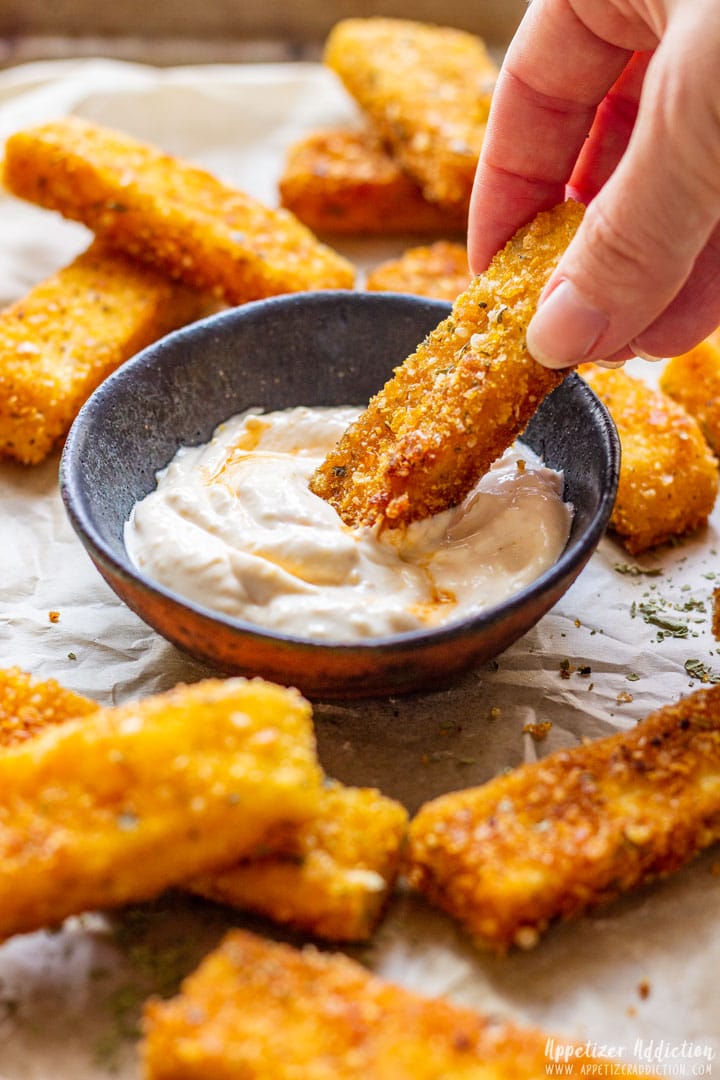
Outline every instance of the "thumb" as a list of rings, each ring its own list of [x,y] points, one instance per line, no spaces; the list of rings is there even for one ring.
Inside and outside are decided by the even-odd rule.
[[[580,362],[636,351],[631,344],[657,319],[683,287],[720,218],[720,30],[720,14],[713,3],[717,32],[708,34],[707,22],[696,21],[666,34],[651,61],[643,88],[637,122],[625,153],[616,170],[588,208],[583,221],[547,287],[527,333],[528,348],[537,360],[549,367],[559,368]]]

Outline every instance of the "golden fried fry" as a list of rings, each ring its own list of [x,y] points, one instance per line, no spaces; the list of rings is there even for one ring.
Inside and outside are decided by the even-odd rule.
[[[322,938],[340,941],[365,940],[373,933],[396,876],[408,815],[401,805],[372,789],[349,788],[333,782],[323,792],[317,814],[299,829],[294,843],[279,853],[275,851],[237,864],[225,871],[212,873],[192,883],[193,890],[207,897],[267,916]]]
[[[442,207],[425,199],[418,184],[401,170],[379,140],[369,131],[335,129],[315,132],[290,147],[284,171],[279,183],[282,204],[315,232],[351,235],[384,235],[408,233],[450,235],[464,232],[467,224],[468,200]]]
[[[372,789],[356,789],[326,780],[313,817],[299,825],[276,832],[264,842],[265,854],[257,853],[223,870],[210,872],[183,885],[200,894],[248,911],[253,911],[327,939],[352,941],[368,939],[376,925],[395,880],[408,816],[402,805]],[[0,671],[0,747],[23,741],[54,725],[98,710],[97,704],[61,687],[55,680],[39,681],[16,668]]]
[[[70,116],[11,136],[5,145],[4,182],[10,192],[82,222],[115,247],[155,265],[171,276],[233,304],[271,295],[307,289],[352,286],[354,274],[350,264],[321,243],[286,210],[273,210],[221,182],[210,174],[121,133]]]
[[[371,291],[387,291],[406,292],[433,298],[454,301],[469,285],[471,278],[465,245],[444,241],[438,241],[432,245],[412,248],[397,259],[383,263],[367,276],[366,288]]]
[[[497,70],[481,39],[463,31],[399,19],[370,18],[341,20],[330,32],[324,54],[325,63],[334,70],[369,118],[379,137],[388,145],[400,167],[417,180],[427,200],[445,205],[467,204],[482,143]]]
[[[201,316],[209,310],[207,299],[170,281],[152,269],[97,242],[65,268],[34,288],[29,294],[0,313],[0,455],[33,465],[45,459],[65,436],[82,405],[103,379],[138,351],[171,330]]]
[[[540,214],[513,237],[482,274],[455,301],[451,316],[440,324],[398,369],[312,476],[310,488],[333,505],[347,525],[365,525],[380,520],[390,528],[423,518],[457,504],[526,426],[544,397],[561,382],[565,372],[552,371],[535,362],[525,346],[525,330],[543,287],[582,217],[582,207],[572,201]]]
[[[636,554],[703,526],[713,508],[718,489],[718,467],[697,423],[682,407],[665,394],[655,391],[622,370],[602,369],[593,365],[583,365],[581,373],[607,407],[618,430],[622,452],[618,489],[610,523],[629,552]]]
[[[210,680],[118,708],[99,709],[87,717],[63,723],[0,753],[0,938],[54,924],[73,913],[150,897],[166,887],[248,855],[277,831],[296,826],[316,813],[321,786],[309,706],[298,694],[259,680],[232,679],[224,682]]]
[[[443,999],[428,999],[369,974],[361,965],[340,954],[324,954],[308,946],[301,951],[236,930],[185,980],[180,995],[168,1001],[153,1000],[145,1006],[143,1055],[143,1080],[405,1080],[539,1080],[546,1076],[553,1043],[543,1032],[484,1016]],[[577,1048],[586,1071],[601,1061],[585,1048]]]
[[[720,837],[720,686],[694,693],[676,705],[660,709],[630,731],[562,751],[498,777],[483,786],[443,796],[423,806],[410,825],[407,865],[408,880],[431,900],[460,921],[478,942],[502,951],[512,945],[533,946],[551,921],[574,917],[590,907],[675,870]]]
[[[44,681],[38,680],[18,668],[0,669],[0,748],[23,742],[45,730],[68,720],[88,715],[99,707],[92,701],[62,687],[53,679]]]
[[[720,328],[689,352],[669,360],[660,377],[660,386],[663,391],[682,406],[699,424],[708,443],[716,455],[720,457]]]

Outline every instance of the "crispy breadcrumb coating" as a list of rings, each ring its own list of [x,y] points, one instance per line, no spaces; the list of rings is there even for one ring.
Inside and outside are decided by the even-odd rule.
[[[116,131],[73,117],[68,117],[13,134],[6,142],[3,180],[9,192],[84,223],[109,244],[156,266],[170,276],[232,304],[286,292],[352,286],[355,274],[350,264],[321,242],[287,210],[270,209],[203,170]]]
[[[407,20],[387,18],[355,18],[338,21],[328,36],[324,54],[325,63],[334,70],[369,119],[380,139],[387,144],[398,164],[419,183],[426,199],[448,206],[468,203],[498,71],[481,39],[464,31]]]
[[[405,292],[437,299],[452,301],[468,287],[472,276],[469,269],[466,245],[447,241],[437,241],[433,245],[410,248],[398,258],[382,263],[367,275],[366,288],[371,291],[386,291]]]
[[[16,667],[0,670],[0,748],[11,746],[25,741],[45,730],[68,720],[88,715],[98,709],[97,704],[82,696],[64,688],[53,679],[40,680]]]
[[[317,233],[345,235],[440,234],[451,235],[464,233],[467,224],[468,200],[442,207],[425,199],[417,182],[400,168],[378,138],[369,130],[330,129],[311,133],[291,146],[279,184],[282,205],[292,211],[300,221]]]
[[[166,887],[251,854],[276,831],[297,826],[316,812],[321,786],[309,705],[296,693],[256,679],[209,680],[117,708],[100,709],[83,718],[61,723],[0,753],[0,938],[58,923],[70,914],[152,897]]]
[[[662,391],[679,403],[699,424],[708,443],[716,456],[720,456],[720,328],[689,352],[669,360],[660,376],[660,386]]]
[[[392,528],[423,518],[458,504],[506,448],[520,435],[545,396],[560,383],[567,372],[551,371],[535,361],[526,349],[525,333],[541,291],[579,223],[583,212],[579,204],[569,201],[539,215],[513,237],[482,274],[456,299],[451,313],[404,362],[312,475],[310,489],[333,505],[345,523],[354,526],[380,522]]]
[[[610,524],[630,553],[637,554],[703,526],[712,511],[718,491],[718,465],[697,423],[683,408],[664,393],[656,391],[623,370],[602,369],[593,365],[583,365],[580,372],[606,406],[617,428],[621,445],[621,461],[618,488]]]
[[[312,817],[298,825],[276,829],[251,856],[183,883],[184,887],[212,899],[286,923],[320,938],[345,942],[369,939],[382,914],[396,878],[408,818],[406,808],[372,788],[350,788],[326,779]],[[41,681],[15,668],[0,671],[0,748],[28,739],[55,725],[99,710],[97,703],[63,688],[54,680]]]
[[[711,687],[655,712],[632,730],[552,754],[535,763],[524,765],[479,787],[442,796],[424,805],[410,824],[406,871],[410,883],[461,923],[478,943],[502,952],[512,945],[531,947],[553,920],[570,918],[646,882],[676,870],[720,837],[720,687]]]
[[[236,930],[185,980],[180,995],[168,1001],[152,1000],[144,1009],[143,1080],[540,1080],[548,1075],[548,1039],[543,1032],[482,1015],[439,998],[428,999],[374,976],[345,955],[321,953],[309,945],[301,951]],[[583,1048],[578,1050],[586,1069],[602,1061]]]
[[[41,462],[55,449],[67,433],[80,408],[105,377],[140,350],[173,329],[199,318],[210,310],[208,298],[178,285],[144,264],[95,242],[87,251],[0,313],[0,455],[29,465]]]
[[[331,781],[323,791],[317,813],[298,830],[293,842],[285,850],[240,862],[224,871],[211,873],[192,883],[194,891],[215,900],[264,915],[320,938],[339,941],[357,941],[369,938],[376,927],[396,878],[408,815],[403,806],[374,789],[345,787]]]

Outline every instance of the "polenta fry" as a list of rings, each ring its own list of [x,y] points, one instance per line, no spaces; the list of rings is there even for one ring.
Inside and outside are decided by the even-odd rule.
[[[469,286],[471,278],[465,245],[446,241],[437,241],[433,245],[410,248],[398,258],[381,264],[367,275],[366,288],[371,291],[386,291],[405,292],[437,299],[452,301]]]
[[[568,919],[641,884],[674,871],[720,837],[720,686],[696,692],[673,706],[660,709],[630,731],[550,755],[536,763],[524,765],[479,787],[442,796],[422,807],[410,825],[406,872],[410,883],[463,924],[477,942],[502,952],[513,944],[530,948],[553,920]]]
[[[14,134],[6,141],[3,179],[8,191],[85,224],[111,245],[156,266],[170,276],[233,304],[286,292],[351,286],[355,275],[349,263],[319,241],[285,209],[272,210],[206,172],[121,133],[70,117]]]
[[[41,681],[18,668],[0,669],[0,749],[24,742],[45,730],[69,720],[88,715],[98,709],[97,704],[82,696],[64,688],[53,679]]]
[[[379,521],[392,528],[436,513],[459,503],[491,465],[524,429],[544,397],[561,382],[566,372],[551,371],[533,360],[525,346],[525,331],[541,291],[582,217],[582,206],[568,202],[538,216],[513,237],[482,274],[456,299],[450,317],[442,322],[401,365],[311,477],[311,489],[332,504],[347,525],[369,525]]]
[[[224,871],[210,873],[190,885],[200,895],[275,919],[320,938],[339,941],[359,941],[371,937],[396,877],[407,820],[405,808],[373,789],[349,788],[333,782],[323,790],[318,812],[298,830],[295,842],[282,851],[240,862]]]
[[[259,680],[232,679],[224,682],[211,680],[117,708],[100,709],[83,718],[62,723],[0,754],[0,938],[57,923],[70,914],[147,898],[168,886],[250,854],[276,832],[296,827],[316,812],[321,786],[309,705],[296,693]]]
[[[621,444],[621,462],[617,494],[609,524],[631,554],[639,554],[670,539],[695,530],[705,524],[713,508],[718,490],[718,465],[697,423],[681,405],[622,370],[603,369],[593,365],[583,365],[580,372],[606,406],[617,428]]]
[[[720,328],[689,352],[669,360],[660,376],[661,390],[683,407],[698,423],[715,455],[720,457]]]
[[[0,455],[30,465],[43,461],[64,438],[80,408],[104,378],[141,349],[164,334],[207,313],[209,300],[172,282],[154,270],[95,241],[88,250],[0,314]]]
[[[314,232],[328,234],[361,235],[384,235],[408,233],[453,235],[464,232],[467,224],[468,200],[442,207],[425,199],[418,184],[398,166],[377,137],[367,130],[331,129],[312,133],[290,147],[279,187],[282,204]]]
[[[276,920],[329,940],[357,941],[367,939],[376,926],[396,878],[408,815],[400,804],[373,789],[351,788],[326,780],[313,816],[299,825],[276,832],[264,842],[262,851],[219,871],[215,870],[182,885],[195,893]],[[50,727],[99,710],[95,702],[65,689],[54,680],[40,681],[15,668],[0,671],[0,748],[34,737]]]
[[[397,163],[420,184],[424,196],[430,201],[450,206],[468,203],[498,70],[481,39],[464,31],[400,19],[368,18],[342,20],[331,30],[324,52],[324,62],[333,69],[368,117],[381,140],[389,146]]]
[[[342,954],[324,954],[309,946],[300,951],[238,930],[232,931],[184,982],[180,995],[168,1001],[151,1000],[144,1009],[143,1080],[295,1080],[440,1080],[539,1080],[547,1075],[549,1038],[543,1032],[482,1015],[439,998],[429,999],[383,980]],[[586,1071],[596,1067],[599,1075],[607,1066],[586,1047],[577,1049]],[[574,1045],[562,1040],[569,1051]]]

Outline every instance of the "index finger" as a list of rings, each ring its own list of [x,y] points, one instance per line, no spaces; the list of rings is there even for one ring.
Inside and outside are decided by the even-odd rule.
[[[471,202],[468,231],[469,258],[474,273],[480,272],[511,235],[539,212],[563,200],[567,182],[600,103],[627,63],[633,50],[606,41],[582,22],[567,0],[534,0],[523,20],[505,58],[496,87]]]

